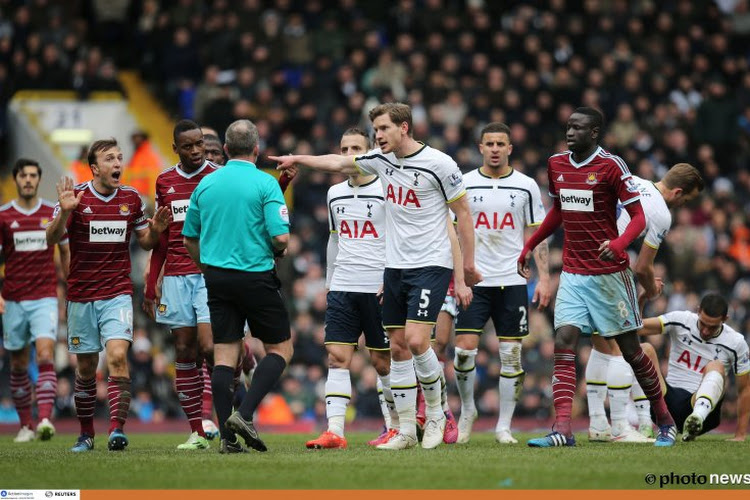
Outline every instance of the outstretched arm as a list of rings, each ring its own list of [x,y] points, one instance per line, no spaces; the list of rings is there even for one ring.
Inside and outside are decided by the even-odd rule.
[[[162,233],[167,229],[170,218],[170,210],[166,206],[162,206],[157,209],[152,218],[148,219],[148,227],[144,229],[136,230],[136,237],[140,246],[145,250],[149,250],[158,245]]]
[[[750,373],[746,373],[742,375],[738,375],[735,377],[738,391],[737,420],[737,425],[734,438],[730,439],[732,441],[745,441],[748,427],[748,421],[750,417]]]
[[[65,232],[69,218],[72,213],[77,207],[85,191],[80,191],[77,195],[75,194],[73,180],[68,177],[64,177],[57,183],[58,203],[58,212],[56,216],[46,229],[46,237],[48,246],[58,244],[61,240]]]
[[[284,171],[290,170],[297,165],[305,166],[314,170],[335,173],[340,173],[348,175],[360,173],[355,164],[353,156],[348,156],[330,154],[318,156],[303,155],[269,156],[269,160],[279,163],[276,169]]]

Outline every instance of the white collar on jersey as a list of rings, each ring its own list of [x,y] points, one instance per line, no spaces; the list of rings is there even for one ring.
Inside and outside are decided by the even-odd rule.
[[[175,167],[179,175],[187,179],[189,179],[197,175],[205,169],[208,164],[208,160],[204,160],[204,162],[201,167],[200,167],[193,172],[192,173],[188,173],[181,169],[181,163],[178,163]]]
[[[87,183],[89,189],[96,197],[102,201],[107,202],[111,201],[117,194],[119,190],[117,187],[114,192],[108,196],[105,196],[96,190],[93,185],[93,180]]]
[[[15,199],[11,201],[11,205],[19,212],[27,216],[31,215],[38,211],[40,208],[42,204],[42,202],[41,197],[38,201],[37,205],[33,208],[29,210],[25,209],[17,204]]]
[[[594,153],[582,162],[578,163],[573,159],[573,152],[571,151],[569,155],[569,160],[572,166],[579,168],[585,166],[589,163],[598,155],[599,155],[602,150],[601,146],[598,146]]]

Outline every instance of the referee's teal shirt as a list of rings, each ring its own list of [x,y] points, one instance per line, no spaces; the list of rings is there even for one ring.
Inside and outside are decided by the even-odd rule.
[[[199,238],[201,263],[214,267],[252,272],[270,271],[274,266],[272,238],[289,232],[289,221],[288,212],[282,192],[276,179],[270,175],[261,171],[251,162],[232,159],[222,168],[203,178],[192,194],[182,233],[186,237]]]

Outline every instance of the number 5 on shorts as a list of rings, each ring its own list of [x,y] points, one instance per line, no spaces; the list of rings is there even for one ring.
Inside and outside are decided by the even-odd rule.
[[[428,313],[427,309],[430,303],[430,297],[431,289],[422,289],[420,295],[419,310],[417,311],[417,315],[427,317]]]

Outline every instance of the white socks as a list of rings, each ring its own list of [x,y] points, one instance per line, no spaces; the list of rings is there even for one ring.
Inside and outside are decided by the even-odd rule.
[[[635,407],[638,419],[639,426],[653,426],[651,418],[651,404],[638,382],[634,377],[631,390],[631,394]]]
[[[325,386],[326,414],[328,421],[328,431],[342,437],[344,436],[344,430],[345,418],[347,406],[351,398],[351,384],[350,373],[348,369],[330,368],[328,374]]]
[[[500,341],[499,351],[501,363],[501,372],[499,380],[499,416],[496,428],[496,433],[503,431],[510,431],[510,425],[516,404],[522,392],[525,373],[521,365],[521,343],[513,342],[506,342]]]
[[[398,414],[396,411],[391,389],[390,374],[386,375],[378,375],[378,386],[379,394],[382,388],[382,398],[384,406],[381,405],[381,410],[383,413],[385,424],[388,429],[399,429],[399,421]]]
[[[428,420],[433,419],[439,419],[443,417],[443,413],[441,401],[442,381],[441,383],[442,371],[437,356],[432,348],[430,346],[423,354],[414,355],[414,368],[418,379],[424,394],[426,406],[426,417]]]
[[[627,407],[630,400],[630,392],[634,377],[632,369],[622,356],[612,356],[609,363],[607,374],[607,383],[608,395],[610,399],[610,410],[613,434],[618,434],[628,427],[629,423],[627,417]]]
[[[693,412],[698,414],[704,419],[706,418],[718,402],[724,390],[724,378],[718,371],[710,371],[704,376],[696,393],[696,399]]]
[[[474,398],[474,385],[476,376],[475,359],[478,351],[477,349],[467,350],[457,347],[455,347],[454,367],[458,391],[461,399],[461,415],[472,415],[476,410]]]
[[[586,368],[585,374],[587,386],[587,392],[588,408],[590,420],[590,426],[598,430],[603,430],[608,428],[608,424],[604,407],[604,403],[607,393],[607,371],[611,356],[592,349]]]
[[[416,431],[416,415],[417,381],[415,371],[415,365],[412,359],[401,361],[391,360],[391,369],[390,373],[391,391],[399,424],[400,433],[412,437],[416,440],[417,436]],[[437,395],[439,399],[439,391]]]

